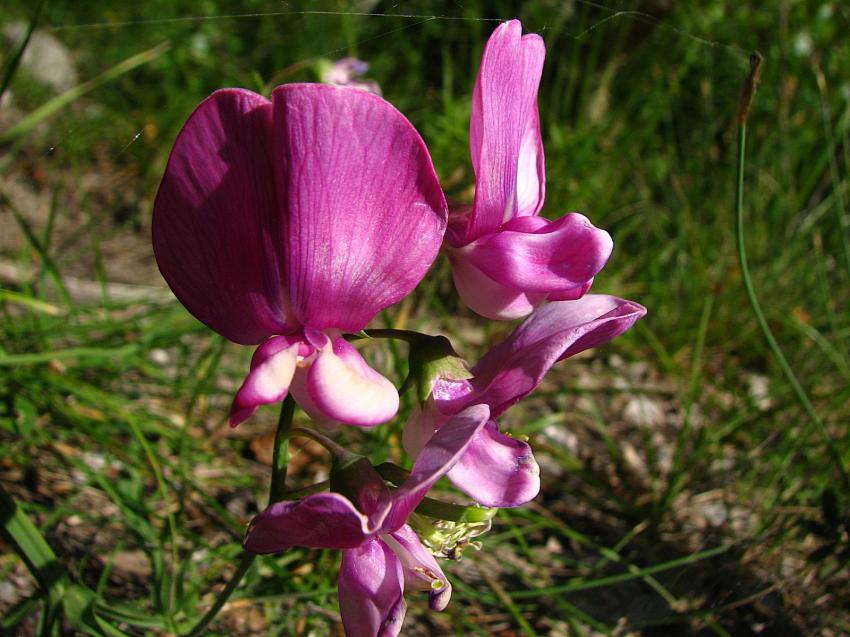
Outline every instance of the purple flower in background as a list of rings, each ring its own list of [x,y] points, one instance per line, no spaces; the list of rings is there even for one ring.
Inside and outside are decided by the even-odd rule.
[[[490,407],[490,420],[475,436],[467,450],[447,475],[454,484],[482,505],[494,507],[514,507],[529,501],[537,495],[540,485],[539,470],[529,444],[500,432],[495,418],[536,388],[550,368],[559,361],[611,340],[628,329],[647,312],[644,307],[633,302],[606,295],[588,295],[578,300],[548,303],[535,311],[504,341],[491,349],[472,370],[473,377],[468,380],[438,380],[426,407],[413,415],[405,427],[403,442],[408,452],[415,458],[452,416],[472,404],[484,404]]]
[[[378,95],[383,94],[377,81],[360,79],[369,70],[369,63],[353,57],[347,57],[332,62],[321,60],[320,78],[323,83],[339,86],[346,86],[368,91]]]
[[[243,344],[259,344],[248,375],[235,397],[230,419],[233,426],[249,417],[259,405],[280,401],[291,388],[297,401],[319,417],[367,427],[391,419],[398,409],[398,394],[392,383],[369,367],[357,350],[341,338],[341,332],[359,332],[378,312],[403,298],[418,284],[436,256],[446,227],[447,207],[424,142],[406,118],[383,99],[367,92],[321,85],[293,84],[276,88],[271,101],[244,89],[226,89],[215,92],[198,106],[177,137],[155,202],[153,218],[153,245],[159,269],[179,300],[202,322],[228,339]]]
[[[338,584],[340,610],[347,637],[392,637],[399,634],[406,610],[403,594],[405,587],[429,591],[430,607],[435,610],[445,609],[451,595],[451,587],[432,554],[424,548],[417,535],[405,522],[433,485],[456,463],[488,421],[489,409],[484,405],[472,405],[448,419],[423,447],[407,479],[392,492],[365,458],[339,462],[349,474],[342,485],[345,492],[328,492],[311,495],[297,501],[286,501],[273,504],[252,521],[244,543],[246,550],[256,553],[275,553],[293,547],[344,549]]]
[[[477,313],[492,319],[510,319],[525,316],[545,301],[578,299],[590,288],[593,278],[603,267],[612,250],[612,240],[605,231],[595,228],[582,214],[570,213],[553,222],[537,215],[543,204],[545,188],[544,159],[537,104],[537,94],[545,53],[543,40],[536,33],[523,36],[520,21],[513,20],[499,26],[491,36],[485,48],[473,96],[470,130],[470,148],[475,177],[474,204],[452,212],[445,241],[456,287],[462,301]]]

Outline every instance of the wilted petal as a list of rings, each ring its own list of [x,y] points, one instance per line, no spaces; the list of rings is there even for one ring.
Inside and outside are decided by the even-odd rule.
[[[409,476],[393,495],[393,506],[382,527],[382,532],[391,532],[400,528],[439,478],[446,474],[464,453],[476,434],[487,422],[490,411],[486,405],[478,404],[470,407],[451,417],[435,432],[416,459]]]
[[[310,548],[333,548],[340,549],[357,547],[375,533],[387,512],[388,501],[382,511],[375,510],[371,516],[364,515],[345,497],[337,493],[320,493],[311,495],[297,501],[284,501],[273,504],[253,519],[244,542],[245,549],[254,553],[275,553],[294,546]]]
[[[272,107],[269,101],[257,94],[241,89],[224,89],[214,93],[199,105],[178,135],[154,204],[152,227],[154,253],[161,273],[179,300],[203,323],[232,341],[244,344],[258,343],[272,334],[284,333],[294,325],[287,311],[279,267],[280,261],[279,209],[276,199],[272,166]]]
[[[432,610],[441,611],[445,609],[450,600],[452,588],[432,553],[423,546],[416,533],[408,525],[404,525],[396,531],[381,538],[390,546],[400,561],[404,572],[405,587],[429,592],[429,606]]]
[[[526,294],[560,292],[581,288],[600,271],[610,256],[613,246],[610,235],[603,230],[594,227],[586,217],[577,213],[570,213],[553,222],[539,217],[522,217],[505,224],[500,231],[480,238],[467,246],[453,251],[452,262],[464,259],[500,285]]]
[[[449,479],[458,487],[479,503],[489,507],[515,507],[530,501],[538,494],[540,488],[539,467],[528,444],[500,432],[496,423],[491,420],[484,428],[477,433],[466,452],[448,473]]]
[[[406,604],[403,596],[404,576],[401,563],[391,549],[379,539],[373,539],[356,548],[344,551],[338,581],[338,592],[340,612],[347,637],[396,637],[400,632],[406,612]]]
[[[646,309],[637,303],[607,295],[587,295],[578,300],[551,302],[538,309],[517,328],[506,340],[492,348],[472,370],[474,377],[471,382],[476,390],[474,401],[489,404],[494,418],[536,388],[547,371],[558,361],[611,340],[628,329],[646,313]]]
[[[278,88],[273,93],[276,180],[279,196],[288,211],[285,218],[284,255],[287,284],[294,312],[301,323],[318,329],[333,328],[349,331],[360,331],[377,312],[403,298],[418,284],[438,253],[447,221],[447,206],[424,142],[408,120],[385,100],[367,92],[324,85],[289,84]]]
[[[300,341],[282,336],[271,338],[259,347],[252,358],[251,369],[235,396],[232,405],[229,420],[231,427],[236,426],[251,416],[260,405],[275,403],[283,399],[287,393],[296,368],[297,357],[302,346]]]
[[[314,408],[328,419],[352,425],[371,426],[390,420],[398,411],[399,397],[395,385],[370,367],[355,348],[342,338],[337,338],[320,351],[307,372],[307,392]]]
[[[518,215],[536,213],[542,204],[544,191],[543,150],[539,129],[536,99],[546,49],[541,38],[534,34],[523,36],[520,21],[513,20],[499,26],[491,36],[485,48],[473,96],[470,135],[471,156],[476,176],[476,187],[474,208],[466,237],[468,241],[497,230],[502,223]]]

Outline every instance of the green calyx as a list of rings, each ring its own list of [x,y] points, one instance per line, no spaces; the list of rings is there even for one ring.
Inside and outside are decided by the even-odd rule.
[[[415,387],[417,397],[421,405],[425,404],[432,393],[434,386],[438,380],[446,380],[457,381],[473,378],[464,360],[457,354],[448,338],[441,336],[433,336],[421,335],[421,337],[410,342],[409,365],[409,374],[403,387]]]
[[[465,362],[457,353],[448,338],[442,335],[434,336],[409,330],[397,329],[367,329],[355,334],[346,335],[346,340],[353,341],[370,338],[374,339],[385,338],[405,341],[409,346],[409,372],[401,391],[415,387],[419,403],[424,406],[431,394],[435,384],[439,380],[461,381],[473,377]]]

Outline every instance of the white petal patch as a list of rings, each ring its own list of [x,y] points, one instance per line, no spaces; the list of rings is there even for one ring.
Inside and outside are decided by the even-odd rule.
[[[296,367],[299,345],[297,343],[270,356],[253,368],[247,376],[235,396],[231,410],[230,424],[233,428],[249,417],[261,405],[273,403],[283,399],[286,395]]]
[[[365,426],[373,426],[387,421],[394,417],[398,410],[399,404],[398,392],[393,384],[370,367],[355,348],[342,339],[337,339],[319,353],[309,370],[307,387],[310,397],[317,408],[327,417],[346,424]]]

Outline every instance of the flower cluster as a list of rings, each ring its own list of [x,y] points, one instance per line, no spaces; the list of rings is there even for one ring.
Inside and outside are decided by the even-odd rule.
[[[262,405],[278,402],[289,394],[315,421],[370,427],[393,420],[400,406],[396,385],[371,367],[345,336],[361,332],[379,311],[399,301],[418,285],[442,249],[450,261],[456,289],[462,301],[475,312],[490,319],[528,318],[469,370],[450,353],[426,359],[439,364],[414,365],[415,349],[441,342],[429,336],[411,340],[411,371],[418,376],[420,403],[405,425],[402,442],[415,461],[410,472],[382,470],[315,431],[303,432],[324,444],[334,457],[329,490],[271,505],[251,522],[244,548],[253,553],[275,553],[294,546],[343,550],[338,599],[347,636],[397,636],[405,614],[404,587],[429,591],[431,609],[442,610],[452,590],[437,561],[487,526],[492,512],[443,532],[443,540],[417,535],[456,524],[438,511],[453,505],[426,500],[427,492],[444,474],[477,504],[489,508],[518,506],[534,498],[540,489],[539,469],[529,443],[502,433],[496,418],[536,388],[553,364],[618,336],[646,313],[639,304],[610,296],[585,294],[612,252],[612,238],[576,212],[553,221],[539,216],[545,193],[544,157],[536,97],[546,50],[539,35],[523,35],[518,20],[499,25],[486,45],[473,96],[469,139],[476,189],[472,205],[449,208],[423,140],[407,119],[379,95],[347,86],[292,84],[275,88],[271,100],[241,88],[216,91],[196,108],[175,142],[154,206],[153,243],[160,270],[179,300],[203,323],[233,342],[257,346],[247,376],[233,399],[229,422],[236,427]]]

